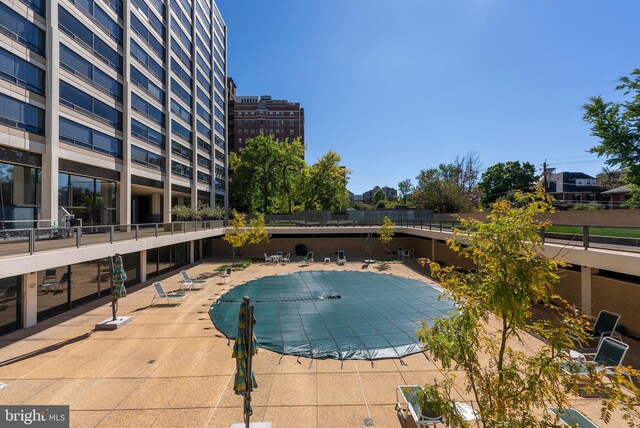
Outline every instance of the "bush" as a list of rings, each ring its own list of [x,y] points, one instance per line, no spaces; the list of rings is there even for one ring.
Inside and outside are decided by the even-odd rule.
[[[237,262],[233,265],[224,264],[213,270],[218,271],[227,271],[225,270],[230,269],[233,271],[242,271],[244,270],[253,263],[253,259],[244,259],[238,262]]]

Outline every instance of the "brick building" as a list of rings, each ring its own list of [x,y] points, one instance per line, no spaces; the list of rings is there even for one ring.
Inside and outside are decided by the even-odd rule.
[[[257,136],[261,133],[268,135],[273,135],[279,142],[287,139],[292,140],[298,138],[305,145],[304,130],[304,108],[300,108],[300,103],[296,103],[285,100],[275,100],[270,96],[266,95],[260,96],[235,96],[235,84],[230,77],[227,83],[229,98],[228,102],[229,114],[229,150],[237,152],[245,146],[248,140]]]

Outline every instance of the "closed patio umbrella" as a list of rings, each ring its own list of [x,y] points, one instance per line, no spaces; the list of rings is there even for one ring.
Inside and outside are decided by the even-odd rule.
[[[238,330],[233,350],[232,357],[236,358],[237,369],[234,384],[234,390],[237,395],[243,395],[244,406],[243,407],[246,427],[249,427],[249,420],[252,413],[251,402],[251,391],[258,386],[252,368],[252,357],[257,351],[257,343],[255,335],[253,333],[253,326],[256,321],[253,315],[253,306],[249,306],[249,297],[244,297],[239,311],[238,326]]]
[[[116,321],[116,316],[118,303],[118,299],[126,297],[127,293],[125,288],[124,283],[127,279],[126,272],[124,268],[122,258],[120,254],[116,254],[113,260],[112,285],[111,296],[112,294],[112,310],[113,320]]]

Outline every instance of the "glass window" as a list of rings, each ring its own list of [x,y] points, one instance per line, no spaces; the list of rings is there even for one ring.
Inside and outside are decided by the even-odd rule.
[[[148,151],[142,148],[132,145],[131,148],[131,155],[132,161],[151,168],[157,169],[163,171],[165,170],[165,158],[162,156]]]
[[[68,266],[63,266],[58,268],[48,269],[37,273],[37,282],[40,294],[37,299],[37,323],[41,321],[63,312],[69,309],[68,300],[69,284],[71,279],[69,273]]]
[[[187,50],[187,51],[191,51],[191,47],[192,45],[189,37],[182,29],[174,17],[171,21],[171,28],[173,31],[174,35],[177,35],[179,40],[181,41],[183,45]]]
[[[211,110],[211,99],[207,96],[203,90],[198,87],[196,89],[198,99],[202,101],[205,105],[207,107]]]
[[[59,6],[59,24],[60,30],[75,40],[81,42],[99,58],[119,73],[122,74],[122,57],[114,50],[98,37],[93,34],[88,28],[79,21],[69,12],[61,6]]]
[[[199,103],[196,104],[197,108],[197,111],[198,115],[204,119],[208,124],[211,120],[211,115],[205,107],[204,107]]]
[[[0,162],[0,200],[2,203],[0,206],[0,216],[3,221],[22,220],[35,220],[37,217],[37,210],[40,205],[41,189],[41,169],[28,167]],[[14,224],[10,223],[4,223],[4,228],[14,228],[35,227],[35,224],[21,223]]]
[[[165,28],[161,21],[151,10],[143,0],[133,0],[133,5],[149,20],[147,21],[161,39],[164,40],[165,34]],[[161,4],[161,0],[160,1],[162,11],[160,16],[164,16],[164,5]]]
[[[171,88],[172,92],[176,94],[179,98],[183,100],[186,104],[191,105],[192,101],[192,97],[189,91],[183,88],[176,80],[172,78],[171,81]]]
[[[217,92],[214,92],[214,96],[216,101],[221,108],[224,109],[225,107],[225,103],[223,99],[219,96]]]
[[[165,51],[163,44],[156,39],[149,31],[139,18],[135,14],[131,14],[131,27],[135,33],[139,35],[152,49],[160,58],[164,59]]]
[[[43,17],[44,18],[46,18],[46,5],[45,0],[21,0],[21,1],[39,15]]]
[[[2,311],[0,311],[0,335],[17,329],[21,327],[21,308],[22,304],[21,300],[22,292],[22,276],[13,276],[1,279],[0,280],[0,295],[2,295]]]
[[[7,50],[0,48],[0,78],[1,78],[40,95],[44,95],[45,79],[45,71],[30,63],[16,56]]]
[[[211,69],[210,67],[201,54],[198,52],[196,55],[198,65],[205,71],[207,76],[211,76]]]
[[[216,117],[217,117],[224,122],[225,120],[225,116],[223,112],[222,114],[222,111],[216,107],[215,106],[215,111]],[[273,121],[269,121],[271,122],[270,125],[273,126]]]
[[[210,139],[211,137],[211,132],[210,128],[203,123],[199,120],[197,120],[197,131],[204,135],[208,138]]]
[[[211,167],[211,160],[208,158],[199,154],[197,156],[197,164],[208,169],[212,168]]]
[[[122,46],[123,32],[122,28],[112,19],[109,16],[101,7],[94,3],[93,12],[93,16],[95,19],[103,28],[109,35],[113,39],[118,42],[118,45]]]
[[[65,45],[61,43],[60,48],[60,63],[61,67],[70,72],[77,75],[81,75],[87,78],[88,80],[93,81],[93,65],[81,56]]]
[[[186,71],[180,66],[176,60],[172,57],[171,60],[171,70],[184,82],[186,86],[190,88],[192,85],[192,79],[190,76],[189,72]]]
[[[172,161],[172,172],[176,175],[191,179],[192,174],[193,170],[192,168],[178,162],[174,161]]]
[[[44,136],[45,127],[44,114],[44,110],[0,93],[0,122],[7,126]]]
[[[223,98],[225,95],[225,89],[224,87],[216,77],[214,80],[214,81],[216,89],[218,89]],[[254,113],[256,112],[252,112],[252,115],[256,114]]]
[[[75,110],[79,109],[87,113],[92,117],[101,119],[108,124],[119,130],[122,130],[122,113],[114,108],[96,99],[64,81],[60,81],[60,101],[66,106]]]
[[[214,136],[215,142],[219,147],[220,147],[224,149],[225,145],[225,143],[223,139],[216,135]],[[252,130],[252,135],[254,132],[254,130]]]
[[[131,104],[133,109],[137,111],[142,113],[154,121],[162,127],[164,127],[164,113],[157,108],[146,101],[143,98],[132,92],[132,97]]]
[[[152,73],[162,81],[164,81],[165,75],[164,68],[147,53],[135,40],[131,39],[131,47],[130,47],[132,56],[147,67]]]
[[[172,132],[190,142],[192,141],[192,132],[178,122],[174,120],[172,120]]]
[[[171,101],[171,111],[175,113],[183,119],[188,123],[191,123],[191,120],[192,116],[188,109],[179,104],[178,102],[173,99]]]
[[[197,70],[197,79],[200,84],[204,87],[207,93],[211,93],[211,85],[209,79],[204,76],[200,70]]]
[[[24,46],[37,53],[43,56],[45,55],[45,32],[35,25],[11,9],[3,3],[0,2],[0,26],[5,34]]]
[[[211,144],[210,144],[203,139],[199,137],[197,139],[197,143],[198,147],[204,150],[208,153],[210,153],[211,149]]]
[[[131,66],[131,81],[135,84],[143,89],[161,103],[164,103],[165,92],[156,85],[147,77],[143,73],[133,66]]]
[[[197,178],[198,182],[204,183],[208,185],[211,185],[211,175],[203,172],[201,171],[197,171]]]
[[[179,43],[172,36],[171,41],[171,47],[172,51],[180,60],[187,68],[190,72],[192,69],[192,62],[190,57],[185,50],[183,50]]]
[[[180,144],[174,140],[172,140],[172,153],[173,153],[179,156],[188,160],[191,160],[193,155],[193,151],[191,149],[184,146]]]
[[[131,121],[131,131],[132,135],[144,140],[149,143],[162,149],[164,149],[164,135],[160,132],[156,131],[140,122],[132,118]]]
[[[77,123],[65,118],[60,117],[60,133],[59,135],[60,141],[77,146],[116,157],[122,159],[122,141],[114,137],[110,136]]]

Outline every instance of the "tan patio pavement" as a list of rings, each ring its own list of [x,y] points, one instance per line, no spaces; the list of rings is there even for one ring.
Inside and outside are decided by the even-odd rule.
[[[149,307],[154,292],[148,283],[140,286],[120,303],[119,315],[133,315],[132,322],[115,332],[94,331],[95,324],[109,317],[110,307],[107,298],[91,303],[44,322],[33,328],[18,331],[0,338],[0,381],[8,385],[0,394],[0,404],[70,404],[72,426],[127,427],[228,427],[231,422],[242,422],[241,398],[234,395],[232,387],[235,364],[229,342],[212,324],[208,315],[209,306],[219,296],[234,286],[259,277],[301,270],[322,269],[335,270],[360,269],[361,263],[349,263],[345,266],[317,263],[304,268],[293,262],[286,265],[256,263],[243,272],[233,272],[230,283],[222,284],[219,278],[211,278],[208,285],[191,292],[183,304],[172,306],[159,304]],[[395,387],[404,384],[425,384],[438,377],[438,367],[423,354],[412,355],[401,360],[357,361],[314,360],[281,355],[261,349],[253,362],[259,386],[253,393],[254,421],[272,421],[274,427],[363,427],[365,418],[372,418],[375,427],[403,427],[395,411]],[[606,426],[599,418],[599,400],[579,398],[574,405],[601,426]],[[385,272],[429,282],[414,265],[394,264]],[[188,268],[192,277],[210,271],[221,262],[207,262]],[[179,289],[179,274],[161,279],[166,290]],[[616,417],[609,426],[621,426],[621,420]],[[460,399],[470,399],[462,393]]]

